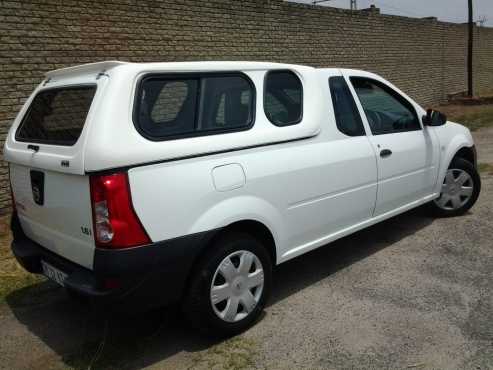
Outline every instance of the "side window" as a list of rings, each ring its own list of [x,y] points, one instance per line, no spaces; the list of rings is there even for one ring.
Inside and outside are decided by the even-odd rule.
[[[271,121],[274,123],[278,123],[277,125],[281,126],[280,122],[286,120],[289,114],[288,110],[285,105],[283,105],[272,93],[267,93],[264,99],[264,108],[269,119]]]
[[[378,81],[366,78],[356,77],[351,77],[351,81],[363,107],[373,134],[375,135],[420,130],[421,128],[420,122],[413,106],[404,98],[384,84]]]
[[[180,111],[183,109],[190,91],[190,83],[194,84],[194,81],[171,81],[168,83],[164,84],[151,111],[151,118],[154,122],[166,124],[175,121]],[[194,104],[189,99],[187,104]]]
[[[329,78],[329,84],[337,127],[341,132],[349,136],[365,136],[365,131],[361,118],[353,98],[344,78],[339,76]]]
[[[195,122],[198,86],[199,81],[195,79],[167,80],[148,79],[143,82],[140,94],[138,114],[138,122],[142,130],[151,136],[158,137],[193,133],[195,129]]]
[[[250,128],[253,123],[255,109],[255,93],[253,85],[247,78],[240,74],[228,75],[208,75],[204,74],[177,78],[172,78],[165,76],[151,76],[143,79],[140,85],[137,97],[134,118],[137,127],[144,135],[154,139],[164,139],[177,136],[184,137],[203,135],[210,133],[240,130]]]
[[[233,129],[247,126],[252,122],[254,109],[253,106],[254,103],[250,83],[243,78],[238,76],[229,76],[225,77],[207,77],[202,79],[201,91],[200,118],[198,122],[199,130]]]
[[[292,125],[299,123],[302,118],[302,111],[303,97],[302,84],[297,75],[290,71],[272,71],[267,73],[265,80],[264,97],[264,108],[267,118],[275,125],[280,127]]]

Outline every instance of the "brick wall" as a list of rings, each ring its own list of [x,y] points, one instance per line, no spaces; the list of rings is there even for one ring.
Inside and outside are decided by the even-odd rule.
[[[73,1],[69,0],[35,0],[30,1],[0,1],[0,142],[2,146],[8,128],[23,102],[46,71],[71,65],[111,59],[140,62],[150,61],[221,60],[260,60],[296,63],[318,66],[335,66],[361,68],[378,73],[389,79],[423,104],[442,102],[448,93],[463,91],[466,87],[466,54],[467,26],[379,14],[372,12],[351,12],[346,10],[289,3],[278,0],[164,0],[160,1],[126,0]],[[476,92],[491,90],[493,85],[493,28],[476,28],[475,82]],[[3,160],[0,169],[0,210],[8,210],[9,200],[7,169]]]

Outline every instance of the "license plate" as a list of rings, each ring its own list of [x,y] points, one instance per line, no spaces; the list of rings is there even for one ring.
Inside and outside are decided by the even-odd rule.
[[[67,274],[63,272],[49,264],[44,261],[41,261],[42,268],[43,274],[51,280],[52,280],[62,286],[64,286],[64,282],[67,277]]]

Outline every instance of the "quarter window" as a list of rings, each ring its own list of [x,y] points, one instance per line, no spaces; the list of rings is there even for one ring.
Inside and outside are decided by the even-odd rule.
[[[336,77],[330,77],[329,84],[337,128],[343,133],[349,136],[364,136],[365,132],[363,124],[352,95],[343,77],[338,76]]]
[[[255,94],[253,86],[247,78],[240,74],[228,75],[209,75],[205,74],[175,78],[164,76],[151,76],[144,79],[141,84],[138,92],[134,118],[138,129],[148,138],[160,140],[181,137],[197,136],[215,133],[248,129],[253,124],[254,114]]]
[[[351,81],[363,107],[373,134],[376,135],[402,132],[409,131],[420,130],[421,126],[415,110],[411,103],[396,92],[386,85],[378,81],[370,79],[357,77],[351,77]]]
[[[302,118],[302,112],[303,94],[301,81],[292,71],[273,71],[267,73],[265,80],[264,103],[264,108],[266,116],[274,125],[282,127],[296,124],[300,122]]]

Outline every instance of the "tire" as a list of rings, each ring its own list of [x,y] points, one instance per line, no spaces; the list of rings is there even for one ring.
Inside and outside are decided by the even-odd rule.
[[[184,314],[191,326],[210,336],[217,337],[229,337],[241,333],[255,323],[261,314],[270,293],[272,282],[272,261],[264,245],[250,234],[242,232],[231,232],[219,237],[211,246],[208,251],[201,259],[192,273],[182,304]],[[216,288],[215,303],[212,294],[213,284]],[[240,271],[248,266],[248,261],[252,261],[248,271]],[[250,286],[261,282],[262,285]],[[235,314],[235,304],[238,305]]]
[[[468,211],[476,202],[479,196],[481,188],[481,182],[479,174],[475,167],[469,162],[461,158],[454,158],[447,171],[442,187],[442,191],[440,197],[429,203],[432,212],[435,216],[442,217],[452,217],[462,215]]]
[[[87,297],[72,290],[65,288],[64,289],[64,290],[66,294],[69,299],[70,300],[76,303],[82,304],[86,304],[90,303],[90,299]]]

